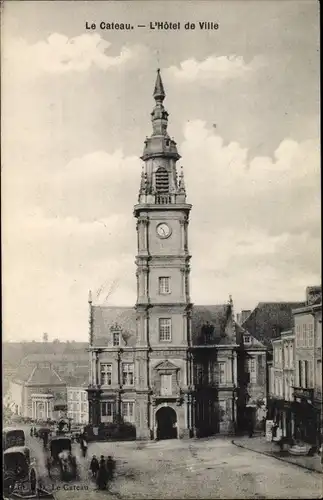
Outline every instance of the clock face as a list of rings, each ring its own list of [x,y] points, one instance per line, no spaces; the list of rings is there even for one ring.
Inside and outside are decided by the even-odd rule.
[[[157,226],[157,233],[160,238],[166,238],[170,236],[171,232],[171,230],[169,226],[165,223],[162,223]]]

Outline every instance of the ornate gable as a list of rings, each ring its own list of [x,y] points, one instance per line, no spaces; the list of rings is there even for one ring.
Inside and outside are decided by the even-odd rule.
[[[178,367],[168,360],[165,360],[157,365],[155,368],[155,370],[160,371],[177,371],[181,368]]]

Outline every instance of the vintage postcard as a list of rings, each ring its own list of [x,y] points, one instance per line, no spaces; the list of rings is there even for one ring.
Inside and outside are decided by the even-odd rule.
[[[6,1],[1,2],[2,201],[3,419],[3,499],[33,498],[74,499],[199,499],[322,498],[322,329],[319,57],[319,3],[313,0],[123,1]]]

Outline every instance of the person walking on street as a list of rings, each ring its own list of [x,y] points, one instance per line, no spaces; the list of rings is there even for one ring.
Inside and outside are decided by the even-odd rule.
[[[113,456],[108,456],[106,465],[107,471],[107,475],[108,481],[111,481],[113,478],[113,476],[115,468],[115,462],[112,457]]]
[[[94,454],[90,463],[90,469],[92,473],[92,478],[97,478],[97,476],[99,468],[99,463],[95,455]]]
[[[97,481],[98,489],[100,490],[104,490],[106,489],[107,479],[107,472],[105,460],[103,455],[101,455],[97,477]]]
[[[30,432],[30,436],[33,437],[33,427],[31,427]]]
[[[82,450],[83,458],[86,458],[88,445],[87,446],[87,441],[84,439],[82,439],[82,443],[81,446]]]
[[[51,478],[51,460],[49,456],[50,455],[47,455],[46,460],[46,468],[48,473],[48,477]]]

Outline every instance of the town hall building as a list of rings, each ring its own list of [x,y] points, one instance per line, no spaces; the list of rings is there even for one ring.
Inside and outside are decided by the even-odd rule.
[[[88,390],[90,425],[96,426],[113,422],[130,422],[135,427],[137,439],[154,439],[190,437],[229,432],[237,427],[240,412],[244,410],[250,400],[248,392],[253,382],[257,398],[266,398],[266,347],[234,322],[233,306],[231,297],[226,304],[206,306],[193,306],[190,294],[190,255],[188,241],[189,217],[192,207],[187,200],[183,169],[178,172],[177,163],[180,158],[175,141],[168,134],[168,113],[164,107],[165,93],[159,69],[153,94],[155,105],[151,115],[153,133],[146,140],[141,158],[143,163],[139,191],[138,202],[134,205],[137,233],[136,275],[137,285],[137,299],[135,307],[115,307],[96,305],[89,296],[90,322],[89,352],[90,356],[90,378]],[[258,374],[252,383],[252,371]]]

